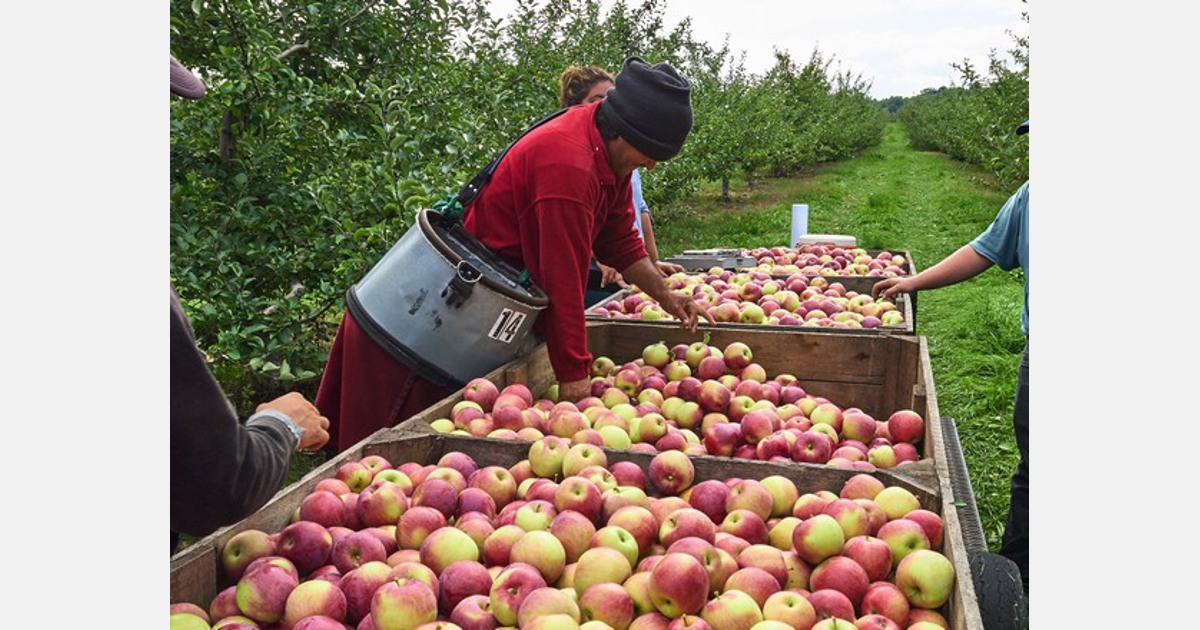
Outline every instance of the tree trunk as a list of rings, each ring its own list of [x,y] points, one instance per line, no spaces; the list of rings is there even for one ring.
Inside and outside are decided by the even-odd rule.
[[[727,201],[730,199],[729,180],[728,176],[722,177],[722,195],[723,199]]]
[[[236,159],[236,137],[233,131],[234,118],[231,110],[226,110],[222,118],[219,137],[219,154],[222,164],[226,167],[232,167]]]

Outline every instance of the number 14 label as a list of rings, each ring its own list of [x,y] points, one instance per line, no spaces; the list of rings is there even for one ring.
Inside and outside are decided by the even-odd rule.
[[[505,343],[511,343],[519,330],[521,325],[526,317],[524,313],[517,312],[506,308],[501,313],[487,336]]]

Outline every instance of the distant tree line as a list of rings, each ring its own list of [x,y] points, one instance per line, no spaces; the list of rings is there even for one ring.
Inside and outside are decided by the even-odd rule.
[[[994,174],[1003,186],[1012,187],[1029,178],[1028,136],[1017,136],[1014,128],[1029,117],[1029,38],[1012,35],[1013,45],[1008,52],[1012,60],[1011,67],[992,50],[986,72],[982,72],[967,61],[951,65],[960,73],[962,85],[925,90],[920,95],[907,99],[898,110],[898,116],[905,126],[914,146],[920,149],[941,151],[954,158],[982,166]],[[1022,19],[1028,20],[1027,12]]]

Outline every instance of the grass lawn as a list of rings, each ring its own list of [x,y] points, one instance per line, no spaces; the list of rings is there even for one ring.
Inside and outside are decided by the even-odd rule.
[[[686,249],[724,246],[747,247],[786,245],[789,239],[792,203],[809,204],[809,233],[854,235],[862,248],[909,250],[918,269],[928,268],[985,230],[1012,191],[999,189],[993,179],[979,169],[950,160],[943,155],[912,150],[901,124],[889,124],[883,143],[853,159],[824,166],[791,178],[757,179],[752,191],[742,182],[731,182],[731,200],[722,200],[719,183],[708,186],[678,205],[652,208],[659,253],[667,257]],[[917,332],[928,340],[940,413],[956,420],[989,548],[997,552],[1008,504],[1009,478],[1019,458],[1010,422],[1018,366],[1025,339],[1019,328],[1024,288],[1022,274],[993,268],[967,282],[920,294]]]

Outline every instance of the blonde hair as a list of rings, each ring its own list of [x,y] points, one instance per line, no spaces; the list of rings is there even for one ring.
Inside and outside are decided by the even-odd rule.
[[[588,93],[596,84],[606,81],[615,82],[613,76],[605,70],[597,66],[587,65],[583,66],[571,66],[564,70],[560,76],[560,105],[564,107],[582,104]]]

